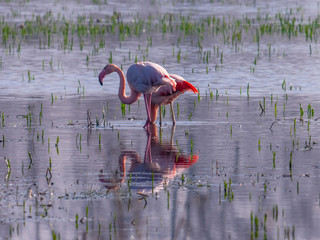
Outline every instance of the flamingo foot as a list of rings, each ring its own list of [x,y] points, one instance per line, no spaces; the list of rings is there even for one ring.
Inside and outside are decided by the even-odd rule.
[[[149,131],[150,120],[147,120],[144,126],[142,127],[145,128],[147,131],[148,133]]]

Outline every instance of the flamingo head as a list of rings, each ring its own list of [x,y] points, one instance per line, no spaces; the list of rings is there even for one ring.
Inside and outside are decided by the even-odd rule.
[[[98,77],[99,78],[99,82],[101,85],[102,87],[103,83],[103,80],[105,76],[115,71],[116,70],[115,65],[111,64],[107,64],[100,73]]]

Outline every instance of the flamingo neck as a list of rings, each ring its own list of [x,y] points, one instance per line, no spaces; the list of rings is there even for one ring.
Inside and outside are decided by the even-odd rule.
[[[118,74],[120,78],[120,84],[118,96],[122,103],[127,104],[131,104],[135,102],[140,96],[142,94],[132,89],[130,85],[131,92],[130,96],[127,96],[125,92],[125,78],[124,74],[120,68],[116,66],[115,65],[115,70]]]

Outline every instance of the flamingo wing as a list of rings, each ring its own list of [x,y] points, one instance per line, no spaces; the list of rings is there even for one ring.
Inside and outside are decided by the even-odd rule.
[[[192,91],[194,93],[198,93],[198,91],[192,84],[187,81],[182,77],[178,75],[174,74],[170,74],[168,75],[176,81],[176,91],[182,92],[182,93],[186,91]]]
[[[132,64],[129,68],[127,72],[127,80],[131,88],[132,88],[141,93],[148,93],[155,92],[163,85],[170,85],[174,90],[176,86],[174,79],[170,78],[168,72],[161,66],[157,64],[149,62],[139,62],[141,63]]]
[[[174,101],[177,97],[187,91],[191,91],[195,93],[198,93],[198,91],[193,85],[188,82],[182,77],[178,75],[174,74],[170,74],[169,76],[174,79],[175,79],[176,83],[176,90],[173,90],[172,86],[168,85],[162,86],[158,91],[153,93],[152,96],[152,103],[156,105],[165,105],[169,104]]]

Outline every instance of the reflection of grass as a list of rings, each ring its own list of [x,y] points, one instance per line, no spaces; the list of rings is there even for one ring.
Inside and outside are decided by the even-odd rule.
[[[228,199],[230,202],[234,199],[234,195],[231,185],[231,179],[230,177],[229,182],[225,181],[224,182],[224,199]]]
[[[33,159],[30,152],[28,152],[29,158],[29,165],[28,169],[30,170],[33,163]]]
[[[275,163],[276,152],[274,151],[272,151],[273,157],[273,168],[276,168],[276,161]]]

